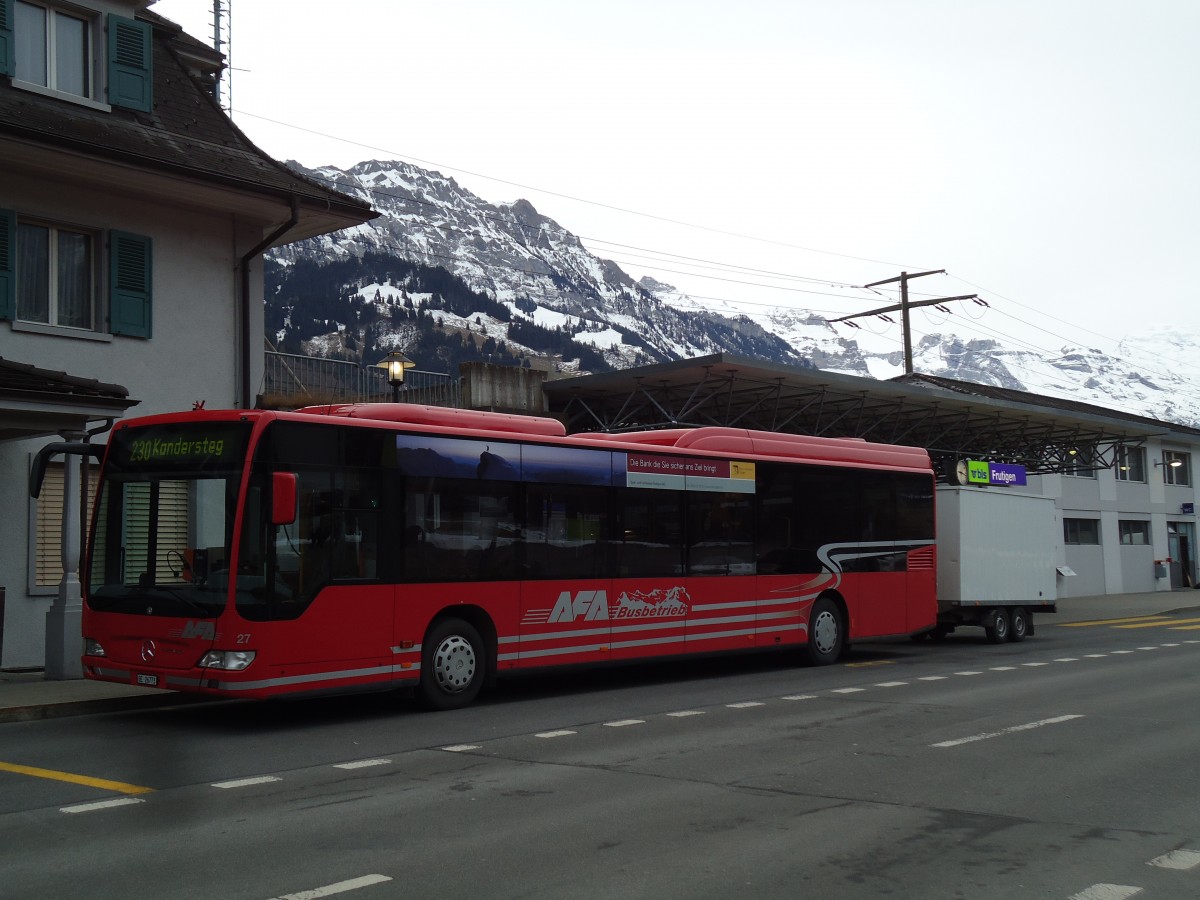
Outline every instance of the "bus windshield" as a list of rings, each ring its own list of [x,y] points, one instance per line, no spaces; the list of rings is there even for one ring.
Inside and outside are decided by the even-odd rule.
[[[237,499],[250,425],[237,422],[198,422],[122,429],[114,433],[102,475],[85,592],[89,606],[95,610],[158,616],[216,617],[223,611],[227,598]]]

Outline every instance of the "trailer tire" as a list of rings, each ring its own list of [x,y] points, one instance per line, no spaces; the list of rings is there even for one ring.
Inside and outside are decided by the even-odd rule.
[[[817,598],[812,608],[809,621],[805,657],[812,666],[832,665],[845,653],[848,646],[843,618],[836,604],[828,597]]]
[[[1001,643],[1008,640],[1011,632],[1011,621],[1007,610],[1003,608],[995,608],[988,612],[986,621],[990,623],[984,625],[986,637],[990,643]]]
[[[434,623],[423,642],[421,678],[419,684],[420,697],[424,705],[432,709],[443,710],[462,708],[473,702],[479,694],[487,674],[487,652],[478,630],[466,621],[456,618],[447,618]]]
[[[1025,608],[1017,607],[1011,611],[1009,640],[1013,642],[1022,642],[1031,632],[1029,615]]]

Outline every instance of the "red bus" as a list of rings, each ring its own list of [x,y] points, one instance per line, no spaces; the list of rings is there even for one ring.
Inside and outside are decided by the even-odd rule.
[[[387,403],[307,408],[299,411],[197,411],[127,420],[114,427],[105,455],[84,574],[83,667],[88,678],[221,696],[253,698],[409,686],[432,708],[470,704],[486,681],[506,673],[556,666],[783,647],[799,648],[813,665],[836,662],[851,640],[923,632],[935,624],[934,476],[924,449],[716,427],[570,436],[556,419]]]

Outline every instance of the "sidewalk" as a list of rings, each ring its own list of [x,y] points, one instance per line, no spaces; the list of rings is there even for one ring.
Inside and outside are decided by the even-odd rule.
[[[90,713],[163,706],[183,702],[195,702],[195,698],[168,691],[84,680],[51,681],[46,679],[41,671],[17,672],[0,670],[0,723],[32,720]],[[1136,594],[1123,594],[1059,599],[1057,616],[1038,616],[1039,625],[1145,616],[1200,608],[1200,591],[1183,590],[1179,591]]]

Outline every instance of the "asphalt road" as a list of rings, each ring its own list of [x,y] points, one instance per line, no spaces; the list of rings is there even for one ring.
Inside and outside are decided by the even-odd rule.
[[[1200,618],[1177,615],[1167,619],[1066,627],[1040,621],[1037,636],[1021,644],[989,645],[969,629],[939,645],[890,642],[861,645],[847,663],[824,669],[803,668],[783,655],[601,670],[505,682],[473,709],[425,714],[395,695],[265,704],[233,702],[0,725],[0,897],[174,898],[461,897],[785,897],[1111,900],[1200,896],[1200,716]]]

